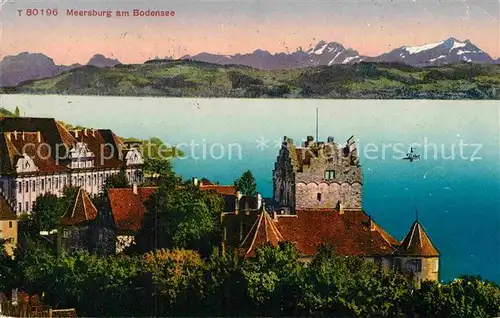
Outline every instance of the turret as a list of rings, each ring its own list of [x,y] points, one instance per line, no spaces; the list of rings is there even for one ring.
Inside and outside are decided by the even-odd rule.
[[[437,281],[439,280],[439,261],[440,253],[433,244],[423,227],[418,220],[416,220],[408,233],[394,253],[394,263],[393,263],[395,270],[412,274],[418,288],[421,282],[426,280]]]

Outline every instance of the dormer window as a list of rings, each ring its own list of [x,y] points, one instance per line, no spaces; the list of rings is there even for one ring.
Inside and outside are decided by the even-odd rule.
[[[32,158],[31,157],[24,153],[21,158],[17,161],[16,167],[16,171],[19,172],[31,172],[38,171],[38,169],[35,164]]]
[[[324,173],[324,179],[327,180],[334,180],[335,178],[335,170],[326,170]]]
[[[94,166],[94,153],[90,151],[87,144],[83,142],[79,142],[70,150],[71,168],[90,168]]]
[[[142,155],[139,151],[138,149],[134,148],[128,151],[125,157],[126,162],[127,166],[130,165],[140,165],[144,163],[144,161]]]

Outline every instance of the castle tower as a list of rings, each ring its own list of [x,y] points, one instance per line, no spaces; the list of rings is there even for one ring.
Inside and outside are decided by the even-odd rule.
[[[273,173],[274,199],[280,204],[289,208],[292,214],[295,210],[321,208],[329,208],[334,209],[340,205],[347,209],[361,209],[363,178],[355,139],[352,135],[344,145],[335,142],[333,137],[328,137],[326,142],[315,141],[312,136],[307,136],[305,140],[300,147],[295,145],[292,140],[285,136],[281,149],[278,155]]]
[[[412,225],[410,230],[400,245],[394,253],[394,266],[397,271],[412,273],[417,286],[419,287],[421,282],[426,280],[437,281],[439,280],[439,261],[440,253],[433,244],[423,227],[417,219]]]

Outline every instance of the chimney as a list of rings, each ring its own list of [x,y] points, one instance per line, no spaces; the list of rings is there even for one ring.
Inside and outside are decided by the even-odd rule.
[[[242,195],[240,191],[238,191],[236,192],[235,207],[235,214],[238,214],[239,213],[239,209],[240,201],[242,197]]]
[[[133,192],[134,194],[138,194],[137,183],[133,183]]]
[[[92,129],[92,136],[95,137],[95,134],[96,130],[94,129]]]
[[[369,221],[370,231],[375,231],[375,224],[372,219],[371,214],[369,217]]]
[[[87,130],[85,127],[83,131],[84,136],[87,136]]]
[[[13,132],[14,136],[14,140],[17,140],[17,131],[15,131]]]
[[[6,133],[6,136],[8,140],[11,140],[11,133]]]
[[[262,197],[260,193],[257,193],[257,210],[258,210],[262,209],[260,208],[263,207],[262,201]]]
[[[272,216],[272,217],[274,221],[278,221],[278,216],[276,211],[274,210],[273,209]]]
[[[198,186],[199,184],[198,179],[195,177],[193,177],[192,180],[194,186]],[[200,185],[201,187],[201,184]]]
[[[39,144],[41,141],[41,135],[40,131],[37,131],[37,140]]]
[[[344,206],[342,202],[340,202],[339,205],[340,209],[339,207],[339,214],[342,214],[340,215],[344,214]]]
[[[78,130],[75,129],[74,131],[75,137],[76,138],[78,138]]]
[[[22,139],[24,142],[25,138],[25,133],[23,130],[22,135]]]

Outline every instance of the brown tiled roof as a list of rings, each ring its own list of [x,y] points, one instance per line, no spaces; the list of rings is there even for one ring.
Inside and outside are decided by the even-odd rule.
[[[245,257],[254,257],[256,247],[268,243],[272,244],[273,246],[277,246],[280,241],[283,241],[283,237],[280,232],[275,223],[266,211],[263,211],[255,222],[240,246],[245,252]]]
[[[60,224],[63,225],[68,226],[81,224],[90,221],[97,219],[97,210],[93,204],[85,190],[83,188],[79,188],[76,196],[73,203],[60,220]]]
[[[377,225],[371,222],[371,218],[362,211],[349,211],[341,214],[337,211],[331,209],[311,210],[297,211],[295,215],[277,215],[277,222],[272,221],[278,231],[281,235],[282,240],[292,242],[302,255],[314,255],[317,251],[318,247],[323,243],[333,246],[338,254],[343,255],[372,256],[378,256],[391,255],[395,250],[398,243],[395,239]],[[262,235],[252,246],[253,249],[264,241]],[[272,243],[272,239],[266,240]]]
[[[0,194],[0,220],[16,220],[17,218],[16,214],[13,212],[11,207],[8,203],[6,199],[4,198],[2,194]]]
[[[113,217],[117,231],[136,231],[140,229],[142,220],[146,212],[146,208],[143,203],[148,199],[157,188],[158,187],[137,187],[137,194],[134,193],[132,188],[113,188],[108,190],[108,197]]]
[[[94,154],[95,158],[94,164],[96,168],[108,168],[119,167],[123,164],[120,158],[122,155],[123,145],[117,136],[109,130],[105,129],[93,130],[86,129],[82,130],[74,130],[68,131],[77,142],[82,142],[86,143],[90,151]]]
[[[56,161],[53,156],[53,152],[51,148],[47,146],[48,142],[43,137],[40,132],[7,132],[0,134],[0,137],[6,145],[8,156],[3,156],[4,160],[8,160],[9,165],[5,167],[15,172],[18,159],[22,157],[25,154],[32,158],[39,171],[47,173],[54,172],[60,172],[69,171],[70,169],[62,165],[56,163]]]
[[[213,183],[209,180],[205,178],[202,178],[201,180],[201,184],[204,185],[214,185],[214,183]]]
[[[212,185],[214,184],[208,185],[203,184],[201,185],[200,186],[200,190],[205,191],[214,191],[220,194],[227,195],[235,195],[237,191],[235,187],[234,186],[226,185]]]
[[[394,255],[403,256],[411,256],[432,257],[436,257],[440,255],[440,254],[431,241],[421,224],[417,221],[415,221],[412,226],[409,232],[403,240],[401,244],[396,251]]]

